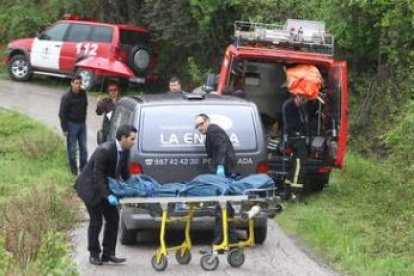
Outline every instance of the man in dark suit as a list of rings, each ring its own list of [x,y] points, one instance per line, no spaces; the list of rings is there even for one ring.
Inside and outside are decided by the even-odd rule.
[[[115,249],[116,245],[119,220],[119,215],[117,207],[119,204],[118,198],[111,194],[108,185],[108,177],[116,178],[121,180],[125,180],[129,178],[128,164],[129,152],[135,142],[137,130],[133,125],[121,125],[117,130],[115,141],[109,141],[99,146],[95,151],[76,181],[76,189],[79,196],[84,202],[90,217],[88,232],[88,249],[90,253],[90,263],[96,265],[100,265],[105,262],[121,263],[127,260],[124,258],[119,258],[115,257]],[[103,222],[103,217],[105,220],[104,234],[102,244],[103,248],[102,255],[100,258],[101,246],[99,242],[99,234],[102,228]]]
[[[195,127],[201,134],[206,135],[205,144],[206,151],[207,155],[211,158],[211,162],[210,169],[215,172],[219,176],[223,176],[221,177],[229,176],[234,172],[237,162],[235,152],[232,144],[226,132],[219,126],[210,122],[210,118],[206,114],[202,113],[195,117]]]
[[[195,127],[201,134],[206,135],[205,142],[206,153],[211,159],[210,169],[215,172],[217,176],[223,177],[236,175],[235,169],[237,164],[236,154],[230,139],[225,131],[219,126],[210,122],[208,115],[202,113],[195,116]],[[218,206],[216,210],[216,225],[213,244],[220,244],[222,241],[222,227],[221,208]],[[241,238],[236,231],[233,225],[229,224],[229,237],[231,244]],[[231,205],[228,202],[227,206],[229,217],[234,217],[234,211]]]

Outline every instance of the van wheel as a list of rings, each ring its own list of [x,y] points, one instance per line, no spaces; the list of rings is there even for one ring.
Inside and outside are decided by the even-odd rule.
[[[126,245],[132,245],[136,243],[137,230],[128,230],[126,227],[125,222],[121,221],[120,234],[120,240],[121,244]]]
[[[258,244],[263,244],[266,239],[267,235],[267,217],[263,217],[262,219],[258,220],[257,221],[255,225],[254,230],[255,243]],[[264,219],[263,220],[263,221],[260,220]]]
[[[94,88],[96,84],[95,75],[91,70],[83,68],[81,68],[76,71],[76,75],[77,75],[81,76],[82,80],[82,83],[81,88],[85,90],[85,91],[89,91],[93,89]]]
[[[25,81],[29,80],[32,75],[32,69],[30,63],[29,63],[24,55],[16,55],[11,58],[11,59],[8,64],[8,69],[9,75],[13,80],[18,81]]]

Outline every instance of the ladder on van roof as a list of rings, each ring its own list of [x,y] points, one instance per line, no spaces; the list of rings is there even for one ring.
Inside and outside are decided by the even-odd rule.
[[[321,21],[304,20],[294,19],[288,19],[283,25],[277,24],[269,24],[241,21],[236,21],[234,24],[234,33],[235,43],[237,48],[252,48],[275,49],[286,49],[317,54],[332,56],[334,55],[334,37],[332,34],[325,30],[325,23]]]

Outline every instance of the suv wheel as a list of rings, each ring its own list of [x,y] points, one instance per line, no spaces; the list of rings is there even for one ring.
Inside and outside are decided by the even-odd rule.
[[[150,61],[150,53],[148,49],[140,45],[135,45],[130,51],[128,58],[128,65],[132,68],[135,73],[141,75],[145,74],[148,69]]]
[[[91,70],[83,68],[81,68],[76,71],[76,74],[82,77],[82,84],[81,88],[87,91],[89,91],[93,88],[95,87],[96,82],[94,73]]]
[[[10,77],[14,80],[19,81],[25,81],[29,80],[32,74],[31,64],[27,61],[27,58],[23,55],[16,55],[11,58],[11,59],[8,64],[8,69]]]
[[[258,244],[263,244],[266,239],[267,235],[267,217],[265,216],[266,217],[261,217],[256,220],[255,223],[254,231],[255,243]]]

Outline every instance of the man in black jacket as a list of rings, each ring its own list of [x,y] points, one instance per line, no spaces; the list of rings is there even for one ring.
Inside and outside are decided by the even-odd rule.
[[[116,206],[119,205],[118,199],[110,193],[108,186],[108,177],[116,178],[121,180],[125,180],[129,178],[128,164],[129,152],[135,142],[137,130],[133,125],[121,125],[117,130],[115,141],[109,141],[104,143],[98,147],[77,179],[75,186],[79,196],[84,202],[90,217],[88,232],[88,249],[90,253],[90,264],[100,265],[104,262],[122,263],[127,259],[115,257],[115,251],[119,219],[119,214]],[[103,246],[102,257],[100,257],[101,249],[99,241],[99,234],[102,228],[103,218],[105,219],[104,235],[102,245]]]
[[[210,122],[210,118],[205,114],[201,113],[195,117],[195,124],[196,128],[201,134],[206,135],[205,143],[206,153],[211,159],[210,169],[216,173],[216,174],[223,177],[228,176],[235,172],[235,168],[237,163],[235,152],[232,144],[226,132],[219,126]]]
[[[82,170],[86,163],[88,155],[87,151],[86,136],[87,138],[86,124],[87,106],[88,104],[86,91],[81,88],[82,80],[80,76],[76,75],[71,79],[71,86],[66,93],[62,96],[60,104],[59,116],[62,130],[67,140],[67,149],[70,168],[73,175],[78,175],[78,167],[76,155],[77,146],[79,146],[80,157],[79,170]]]
[[[115,82],[110,82],[107,89],[108,91],[109,97],[102,98],[101,96],[98,97],[97,102],[96,112],[97,116],[104,115],[102,129],[106,139],[109,132],[110,123],[110,119],[116,103],[119,100],[120,96],[120,89],[117,83]]]
[[[225,131],[219,126],[210,122],[208,115],[201,113],[195,117],[195,127],[201,134],[206,135],[205,143],[206,153],[211,159],[210,169],[216,173],[216,175],[221,177],[232,176],[236,174],[235,170],[237,163],[236,154],[230,139]],[[216,210],[216,225],[213,244],[220,244],[222,241],[222,225],[221,208],[218,206]],[[229,238],[231,243],[236,242],[240,238],[233,225],[229,223]],[[234,217],[234,210],[229,202],[227,206],[229,217]]]

